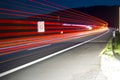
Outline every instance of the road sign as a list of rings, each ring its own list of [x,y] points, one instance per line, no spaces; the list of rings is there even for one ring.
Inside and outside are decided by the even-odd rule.
[[[37,24],[37,31],[40,32],[45,32],[45,22],[43,21],[38,21]]]

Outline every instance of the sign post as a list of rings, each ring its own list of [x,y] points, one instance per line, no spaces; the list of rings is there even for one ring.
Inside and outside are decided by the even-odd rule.
[[[37,24],[37,31],[40,32],[45,32],[45,22],[43,21],[38,21]]]
[[[118,27],[119,30],[119,34],[120,32],[120,6],[119,9],[119,29]]]

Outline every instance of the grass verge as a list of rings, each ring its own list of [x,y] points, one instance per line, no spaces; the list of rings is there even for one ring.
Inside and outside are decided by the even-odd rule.
[[[116,36],[113,43],[114,43],[114,51],[116,55],[117,53],[120,57],[120,33],[116,33]]]
[[[113,57],[114,56],[112,50],[112,37],[108,42],[103,53],[105,55],[110,56],[108,57]]]
[[[120,33],[117,33],[115,38],[112,39],[112,37],[108,42],[103,53],[104,54],[108,56],[113,57],[115,55],[116,55],[120,56]],[[114,49],[114,55],[113,53],[112,49],[113,51]],[[113,46],[113,47],[112,48],[112,46]]]

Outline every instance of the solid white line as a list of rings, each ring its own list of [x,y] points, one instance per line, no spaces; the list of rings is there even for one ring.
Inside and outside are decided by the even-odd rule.
[[[36,47],[34,47],[26,50],[32,50],[45,47],[48,46],[52,45],[50,44],[45,45]]]
[[[15,68],[2,73],[0,73],[0,77],[4,76],[11,73],[24,68],[39,62],[47,59],[52,57],[61,53],[69,50],[79,46],[86,43],[96,39],[108,33],[109,31],[106,32],[98,36],[86,41],[75,45],[62,50],[54,53],[50,55],[44,57],[36,60],[28,63]]]

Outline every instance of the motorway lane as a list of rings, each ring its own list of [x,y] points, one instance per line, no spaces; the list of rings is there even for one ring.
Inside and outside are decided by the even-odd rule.
[[[13,73],[3,77],[1,77],[1,80],[98,80],[97,77],[99,72],[99,68],[100,64],[98,56],[99,54],[105,46],[107,41],[111,38],[111,32],[110,32],[104,36],[101,37],[88,43],[73,49],[58,55],[49,59],[36,64],[29,67]],[[78,40],[67,42],[70,43],[79,42],[80,39],[76,39]],[[61,47],[64,47],[61,45],[65,45],[65,43],[61,44],[60,43]],[[103,79],[98,79],[101,80]],[[96,36],[98,36],[97,34]],[[53,49],[54,51],[54,48]]]
[[[27,63],[32,61],[46,56],[56,52],[62,50],[66,48],[77,44],[92,38],[97,36],[103,33],[99,33],[99,34],[94,35],[87,37],[89,36],[82,38],[76,39],[64,42],[54,44],[50,45],[40,48],[33,50],[27,50],[20,52],[18,52],[13,54],[7,55],[3,55],[5,56],[0,57],[0,62],[1,60],[0,65],[0,73],[1,73],[14,68]]]
[[[93,30],[81,32],[70,33],[62,34],[47,35],[45,36],[38,36],[34,37],[36,36],[32,37],[33,36],[29,37],[23,38],[25,37],[18,38],[6,39],[0,40],[0,56],[10,54],[21,51],[35,47],[42,46],[47,44],[51,44],[61,42],[70,40],[75,38],[79,38],[86,35],[88,36],[89,35],[103,31],[107,30],[107,28],[101,28],[103,29]]]

